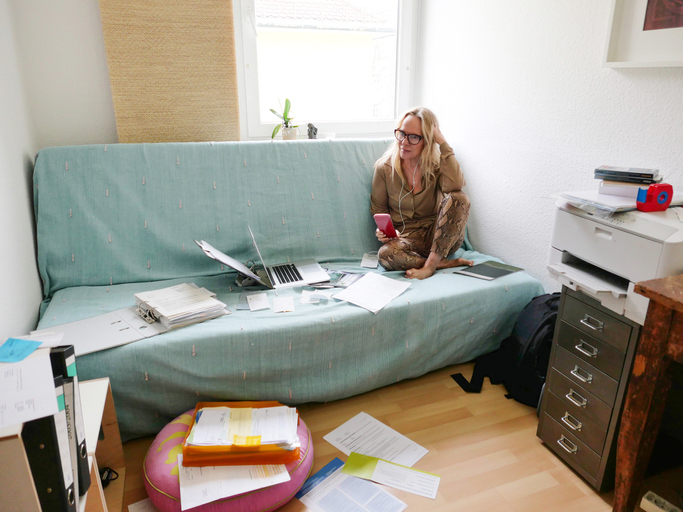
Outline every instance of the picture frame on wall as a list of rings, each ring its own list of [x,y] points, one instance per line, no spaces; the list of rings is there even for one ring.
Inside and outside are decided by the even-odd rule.
[[[683,0],[612,0],[610,20],[604,59],[604,67],[683,67]]]

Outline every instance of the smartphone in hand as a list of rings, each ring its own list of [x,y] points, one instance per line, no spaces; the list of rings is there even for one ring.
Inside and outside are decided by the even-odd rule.
[[[385,214],[375,214],[374,217],[376,223],[379,230],[383,232],[387,237],[392,238],[398,238],[399,236],[393,225],[391,218],[389,214],[383,213]]]

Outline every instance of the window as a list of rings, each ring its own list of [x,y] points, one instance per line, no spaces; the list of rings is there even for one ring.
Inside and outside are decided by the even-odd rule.
[[[413,0],[235,0],[236,38],[242,52],[238,51],[238,69],[240,73],[240,104],[243,132],[249,138],[268,138],[279,119],[269,110],[281,111],[286,98],[291,100],[294,124],[300,125],[300,137],[306,137],[306,124],[312,121],[318,128],[320,136],[334,134],[341,136],[385,135],[391,133],[398,111],[410,107],[414,29]]]

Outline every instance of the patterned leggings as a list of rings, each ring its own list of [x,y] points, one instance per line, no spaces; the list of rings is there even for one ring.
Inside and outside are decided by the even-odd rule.
[[[435,223],[427,229],[419,230],[405,237],[391,240],[383,245],[378,251],[378,259],[383,268],[387,270],[398,270],[403,271],[414,268],[421,268],[424,264],[431,251],[445,258],[453,254],[464,243],[465,229],[469,214],[470,202],[466,194],[462,191],[445,194],[439,206]]]

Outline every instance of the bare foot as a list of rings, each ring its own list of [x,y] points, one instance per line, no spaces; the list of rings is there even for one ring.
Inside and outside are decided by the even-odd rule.
[[[461,258],[457,258],[452,260],[444,259],[437,265],[437,270],[440,269],[451,268],[461,266],[473,266],[475,262]]]
[[[412,279],[417,279],[422,280],[430,277],[434,274],[435,270],[430,267],[426,267],[410,269],[406,271],[405,277]]]
[[[458,258],[453,260],[443,259],[433,268],[425,264],[423,267],[419,268],[410,269],[406,271],[405,277],[413,279],[425,279],[430,277],[434,274],[436,270],[461,266],[473,266],[473,261],[467,260],[462,258]]]

